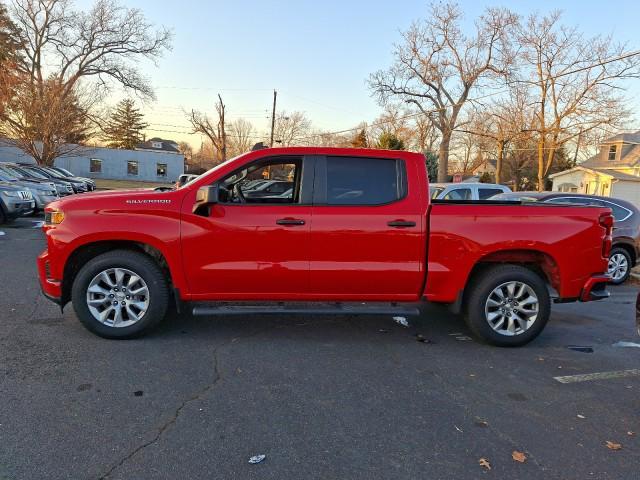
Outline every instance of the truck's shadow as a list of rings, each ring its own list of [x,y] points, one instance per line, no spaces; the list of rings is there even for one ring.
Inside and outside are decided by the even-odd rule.
[[[426,307],[420,317],[406,317],[410,327],[404,327],[395,322],[391,316],[343,315],[260,315],[195,317],[185,313],[179,314],[172,310],[162,325],[146,338],[168,339],[176,337],[191,338],[208,341],[229,337],[241,337],[257,332],[265,340],[285,337],[300,340],[340,342],[342,339],[352,343],[357,337],[370,342],[372,337],[376,337],[376,341],[384,341],[384,337],[411,336],[421,335],[424,343],[436,343],[444,337],[451,338],[451,333],[458,333],[462,336],[470,336],[461,316],[452,315],[446,308],[435,306]]]

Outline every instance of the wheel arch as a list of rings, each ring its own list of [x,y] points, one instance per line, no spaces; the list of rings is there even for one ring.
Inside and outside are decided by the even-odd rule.
[[[612,246],[612,249],[616,248],[620,248],[625,250],[630,256],[632,265],[631,267],[635,266],[637,262],[637,258],[635,249],[632,243],[624,240],[623,240],[615,242]]]
[[[459,298],[459,305],[453,310],[462,312],[467,304],[467,297],[470,291],[470,287],[478,276],[488,269],[494,266],[503,264],[518,265],[528,269],[539,276],[544,282],[552,287],[556,291],[560,291],[560,274],[558,264],[552,256],[545,252],[539,250],[523,249],[513,249],[496,251],[479,258],[472,268],[469,275],[463,291]]]
[[[85,263],[99,255],[115,250],[127,250],[142,253],[149,257],[159,266],[166,276],[170,288],[173,289],[174,282],[170,267],[165,255],[157,248],[145,242],[128,240],[107,240],[103,241],[95,241],[78,246],[68,257],[64,267],[62,290],[61,304],[64,305],[70,301],[72,286],[77,275],[80,270]]]

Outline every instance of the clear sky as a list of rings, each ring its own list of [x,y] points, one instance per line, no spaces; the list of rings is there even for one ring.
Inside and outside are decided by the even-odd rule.
[[[289,1],[279,0],[209,1],[121,0],[128,6],[142,9],[150,21],[171,28],[174,33],[173,49],[155,67],[152,63],[141,64],[142,71],[152,79],[158,100],[146,109],[147,121],[151,123],[149,134],[178,140],[187,139],[195,145],[200,143],[199,137],[189,137],[180,133],[189,130],[181,109],[212,110],[218,92],[222,95],[230,118],[245,117],[263,133],[268,130],[273,88],[278,89],[278,109],[305,111],[316,128],[327,130],[352,128],[362,121],[372,121],[381,111],[367,89],[366,80],[371,72],[390,65],[393,45],[412,21],[426,16],[428,2],[420,0],[369,1],[357,0]],[[629,49],[640,49],[639,21],[640,7],[637,1],[617,0],[613,2],[571,0],[491,2],[466,0],[459,2],[470,22],[488,6],[506,6],[522,15],[535,11],[563,10],[565,24],[578,26],[586,35],[611,34],[620,42],[629,42]],[[628,84],[635,106],[640,107],[640,79]],[[78,0],[78,6],[84,7],[92,1]]]

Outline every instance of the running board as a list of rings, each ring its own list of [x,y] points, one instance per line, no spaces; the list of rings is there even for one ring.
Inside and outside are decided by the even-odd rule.
[[[217,304],[205,303],[194,305],[191,313],[195,316],[230,315],[272,315],[295,314],[332,315],[380,315],[403,316],[420,316],[420,310],[417,303],[300,303],[291,303],[275,302],[266,304],[239,304],[221,303]]]

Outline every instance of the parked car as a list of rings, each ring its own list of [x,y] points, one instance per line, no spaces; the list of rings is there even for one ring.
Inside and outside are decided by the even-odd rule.
[[[511,189],[503,185],[498,184],[478,183],[473,183],[430,183],[429,188],[430,198],[436,200],[485,200],[492,196],[500,193],[511,192]]]
[[[247,198],[277,197],[293,187],[293,182],[278,180],[269,180],[253,188],[246,190],[243,187],[242,191]]]
[[[42,211],[47,204],[59,198],[54,184],[43,181],[42,182],[31,180],[21,179],[1,163],[0,164],[0,181],[6,182],[18,187],[23,187],[29,190],[32,194],[35,204],[35,208],[34,213]]]
[[[87,191],[92,191],[96,189],[96,185],[95,181],[89,178],[85,177],[80,177],[65,169],[60,167],[53,166],[48,168],[58,173],[63,179],[66,178],[78,180],[87,183]]]
[[[74,193],[83,193],[88,191],[88,187],[87,183],[79,179],[65,177],[55,171],[48,168],[48,167],[29,165],[20,165],[24,168],[30,171],[34,171],[39,173],[51,179],[56,179],[65,181],[71,184],[73,189]]]
[[[0,224],[5,223],[16,218],[33,213],[35,206],[35,202],[30,191],[24,187],[16,186],[10,183],[0,181]]]
[[[55,178],[48,177],[35,171],[24,168],[16,164],[5,163],[4,166],[21,179],[25,179],[30,181],[34,180],[54,184],[58,195],[61,197],[73,194],[74,190],[72,184],[69,182]]]
[[[198,175],[192,174],[183,174],[178,177],[178,178],[175,185],[176,188],[179,188],[192,181],[198,177]]]
[[[613,232],[612,248],[609,259],[608,272],[612,279],[610,283],[617,284],[624,283],[629,277],[631,270],[637,263],[640,258],[640,210],[631,203],[627,201],[615,198],[564,192],[514,192],[503,194],[499,194],[491,198],[491,200],[514,200],[526,202],[539,202],[561,204],[588,205],[611,208],[615,220]]]
[[[164,319],[170,301],[175,301],[179,311],[189,310],[195,315],[245,315],[249,313],[293,313],[418,315],[423,301],[449,304],[454,311],[464,312],[471,331],[479,338],[496,345],[515,346],[529,342],[543,330],[551,311],[551,290],[557,302],[600,300],[608,297],[606,272],[613,224],[611,209],[593,206],[541,205],[512,205],[495,202],[430,202],[424,155],[401,151],[313,147],[256,150],[228,161],[181,188],[169,191],[137,190],[71,196],[47,206],[44,227],[48,247],[37,259],[41,290],[50,299],[63,306],[71,301],[79,320],[88,330],[106,338],[126,338],[143,335]],[[293,167],[293,196],[278,201],[244,196],[239,187],[249,174],[259,169],[280,170]]]

